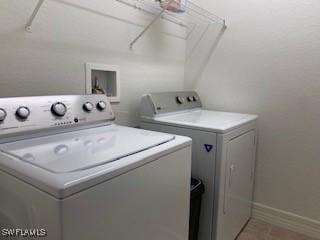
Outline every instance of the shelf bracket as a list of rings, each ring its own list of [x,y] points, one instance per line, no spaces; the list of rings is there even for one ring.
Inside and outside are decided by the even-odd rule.
[[[27,32],[32,32],[32,26],[35,19],[39,11],[45,0],[39,0],[29,20],[27,23],[25,28]]]
[[[153,25],[161,18],[163,14],[167,9],[175,0],[171,0],[160,12],[143,30],[130,44],[130,49],[133,49],[134,44],[149,30],[152,26]]]
[[[223,29],[227,29],[228,27],[227,23],[225,19],[223,19]]]

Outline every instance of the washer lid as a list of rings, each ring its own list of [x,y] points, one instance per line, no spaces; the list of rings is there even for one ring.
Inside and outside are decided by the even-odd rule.
[[[85,170],[102,165],[148,149],[169,141],[174,139],[174,136],[166,134],[147,131],[131,128],[112,126],[102,127],[66,133],[8,143],[0,145],[0,150],[8,154],[25,163],[28,163],[53,173],[65,173],[76,172],[81,170]]]
[[[201,109],[197,109],[178,113],[167,115],[158,116],[154,117],[154,121],[169,124],[182,126],[216,132],[219,133],[224,133],[234,129],[242,125],[253,121],[257,119],[256,115],[245,114],[224,112],[212,111],[205,110]]]

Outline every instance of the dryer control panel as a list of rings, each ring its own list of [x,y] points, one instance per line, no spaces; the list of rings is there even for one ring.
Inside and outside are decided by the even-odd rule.
[[[45,96],[27,97],[5,98],[0,98],[0,136],[37,130],[55,128],[65,128],[80,125],[90,124],[102,122],[109,122],[114,120],[114,115],[110,103],[105,95],[62,95],[60,96]]]
[[[152,116],[158,114],[168,113],[178,111],[191,109],[196,108],[201,108],[202,106],[200,99],[197,93],[193,91],[186,91],[182,92],[169,92],[153,93],[147,94],[142,97],[142,101],[140,106],[141,108],[141,116]]]

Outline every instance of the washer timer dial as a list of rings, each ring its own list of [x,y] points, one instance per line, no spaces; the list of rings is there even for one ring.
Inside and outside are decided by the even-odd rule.
[[[187,98],[188,102],[193,102],[194,101],[194,97],[192,96],[188,96]]]
[[[31,112],[30,111],[28,107],[24,106],[20,106],[16,111],[16,116],[19,118],[24,120],[28,118]]]
[[[63,117],[66,113],[67,112],[67,108],[65,104],[61,102],[56,102],[58,103],[53,104],[51,108],[51,112],[55,115],[59,117]]]
[[[4,121],[7,115],[6,111],[4,109],[0,108],[0,122]]]
[[[83,104],[83,109],[87,112],[91,112],[92,111],[94,107],[92,103],[91,102],[87,102]]]
[[[104,111],[102,110],[106,109],[107,106],[105,102],[103,101],[99,101],[97,104],[97,109],[101,111]]]
[[[185,98],[182,96],[178,96],[177,95],[176,100],[179,104],[183,104],[185,102]]]

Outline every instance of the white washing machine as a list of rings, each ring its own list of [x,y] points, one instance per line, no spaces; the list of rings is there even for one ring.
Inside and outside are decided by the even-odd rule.
[[[143,96],[141,103],[141,128],[181,135],[188,136],[193,139],[192,167],[192,175],[199,178],[203,181],[205,186],[200,217],[200,222],[198,240],[234,240],[250,218],[251,214],[255,164],[256,142],[257,129],[256,124],[257,116],[253,115],[233,113],[210,111],[202,109],[201,101],[196,92],[174,92],[172,93],[153,93]]]
[[[188,224],[191,164],[191,139],[167,134],[113,125],[114,115],[105,95],[87,95],[85,96],[56,96],[9,98],[0,99],[0,239],[30,239],[36,236],[51,240],[106,240],[140,240],[144,239],[163,240],[186,240],[188,235]]]

